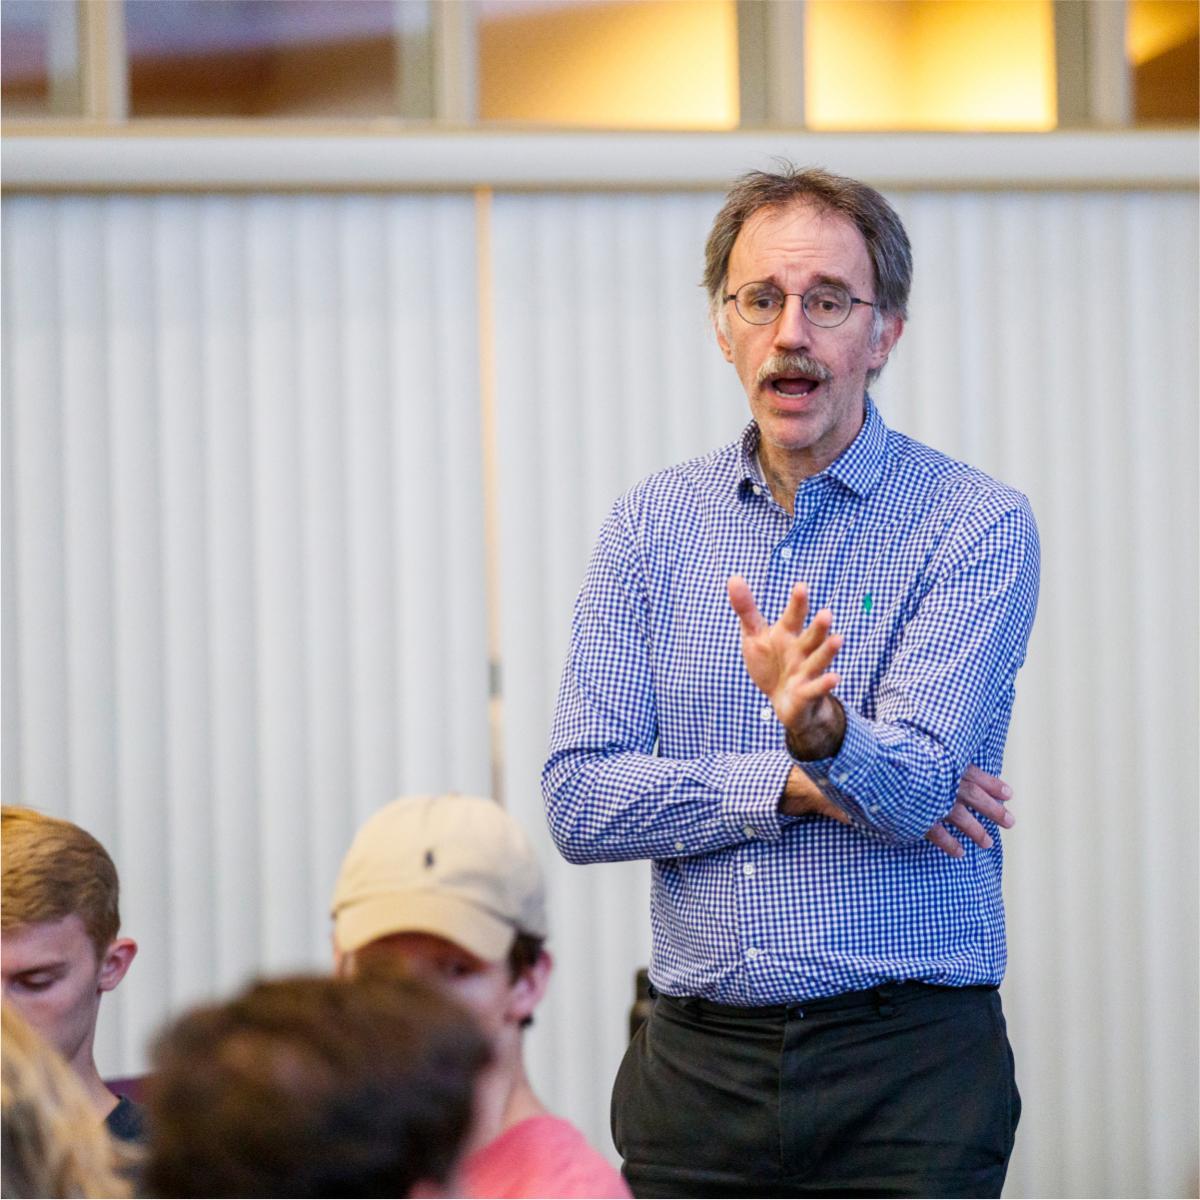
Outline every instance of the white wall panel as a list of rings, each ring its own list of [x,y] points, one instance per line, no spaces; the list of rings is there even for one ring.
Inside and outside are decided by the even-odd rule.
[[[3,201],[3,795],[78,819],[112,847],[126,883],[125,922],[144,947],[130,980],[105,1007],[99,1050],[106,1071],[138,1070],[144,1038],[170,1008],[233,988],[253,972],[327,963],[327,901],[340,855],[366,813],[400,791],[490,786],[474,208],[469,196],[26,196]],[[1019,824],[1006,839],[1011,961],[1004,992],[1025,1104],[1009,1195],[1188,1195],[1196,1186],[1197,914],[1197,224],[1194,196],[1168,192],[937,193],[896,193],[917,253],[911,322],[877,391],[886,420],[1019,486],[1030,495],[1043,535],[1043,597],[1005,761]],[[661,193],[497,195],[492,204],[501,637],[506,801],[536,836],[549,870],[556,977],[529,1044],[535,1077],[546,1098],[606,1145],[609,1086],[624,1044],[633,970],[649,956],[645,864],[575,868],[555,858],[542,822],[539,777],[573,601],[597,529],[614,497],[649,471],[733,439],[746,420],[745,397],[710,339],[699,282],[704,238],[719,196]]]
[[[1189,194],[961,193],[896,194],[915,247],[916,275],[909,327],[876,391],[886,421],[983,468],[1029,493],[1043,536],[1043,598],[1006,755],[1019,825],[1007,838],[1010,969],[1004,992],[1025,1106],[1007,1192],[1012,1195],[1188,1195],[1196,1183],[1197,842],[1196,205]],[[706,330],[699,278],[704,235],[720,197],[616,194],[601,196],[503,196],[495,204],[506,780],[510,807],[536,821],[538,777],[574,599],[597,528],[615,496],[650,470],[734,439],[746,418],[745,398]],[[552,890],[560,966],[536,1064],[546,1092],[607,1144],[607,1093],[622,1048],[634,966],[647,960],[647,881],[641,864],[579,868],[553,863]]]
[[[505,803],[533,829],[548,867],[555,971],[549,1000],[531,1039],[531,1067],[548,1096],[584,1125],[596,1144],[612,1148],[608,1133],[609,1091],[627,1036],[635,968],[649,962],[648,873],[645,863],[579,867],[562,862],[550,841],[542,815],[540,775],[574,599],[599,525],[619,492],[653,469],[721,443],[745,422],[735,379],[715,371],[699,279],[703,242],[713,204],[702,196],[579,196],[571,197],[502,196],[493,205],[499,479],[502,656],[504,668]]]
[[[97,1050],[107,1073],[141,1069],[145,1039],[171,1009],[232,989],[253,973],[329,965],[328,903],[338,863],[360,818],[400,792],[430,789],[487,790],[489,774],[478,397],[473,304],[437,312],[429,296],[472,295],[474,214],[468,198],[145,197],[7,198],[4,203],[4,797],[78,820],[110,846],[122,874],[124,926],[142,945],[130,980],[105,1004]]]

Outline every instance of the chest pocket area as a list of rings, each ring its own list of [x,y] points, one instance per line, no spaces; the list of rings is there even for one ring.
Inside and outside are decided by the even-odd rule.
[[[834,616],[833,630],[842,634],[844,642],[833,669],[843,678],[837,693],[866,716],[873,715],[872,694],[895,652],[904,628],[919,603],[922,572],[920,563],[897,551],[905,531],[898,525],[874,530],[868,538],[858,541],[843,558],[829,606]]]

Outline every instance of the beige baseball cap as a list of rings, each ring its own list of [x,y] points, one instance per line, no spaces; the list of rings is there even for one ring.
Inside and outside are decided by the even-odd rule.
[[[421,932],[441,936],[486,961],[504,961],[519,931],[537,937],[547,936],[543,878],[531,845],[520,825],[497,802],[481,797],[447,794],[399,798],[380,809],[361,827],[344,859],[335,889],[332,908],[335,942],[342,953],[351,953],[380,938],[403,932]]]

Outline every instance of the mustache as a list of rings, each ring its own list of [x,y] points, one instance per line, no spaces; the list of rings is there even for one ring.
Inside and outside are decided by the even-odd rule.
[[[779,377],[792,376],[801,376],[823,382],[832,378],[832,372],[825,364],[805,354],[789,354],[775,355],[766,360],[759,369],[756,378],[756,384],[761,385]]]

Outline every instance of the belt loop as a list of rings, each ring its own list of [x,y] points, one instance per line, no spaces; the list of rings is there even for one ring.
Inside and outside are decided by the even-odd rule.
[[[895,1007],[892,1001],[892,987],[886,984],[874,988],[877,1012],[880,1017],[885,1019],[894,1015]]]

